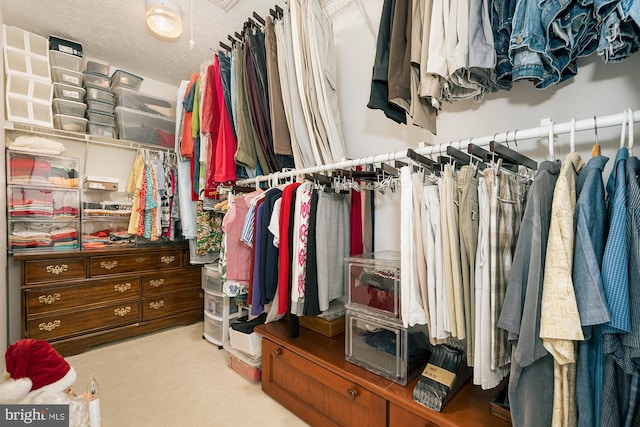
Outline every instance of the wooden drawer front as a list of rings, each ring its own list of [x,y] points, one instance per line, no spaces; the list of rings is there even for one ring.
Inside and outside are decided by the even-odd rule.
[[[25,285],[37,283],[59,281],[65,281],[75,279],[81,279],[86,277],[85,258],[70,258],[66,259],[57,259],[41,261],[24,261],[25,277]]]
[[[173,273],[165,272],[160,272],[143,276],[142,277],[143,295],[147,296],[162,293],[176,291],[188,288],[201,288],[201,276],[200,269],[189,268],[180,272]]]
[[[204,291],[201,289],[195,289],[186,291],[160,295],[143,299],[143,320],[149,320],[170,315],[179,312],[196,309],[203,310],[203,305]]]
[[[93,309],[82,310],[61,314],[54,314],[43,317],[31,319],[27,321],[27,334],[29,338],[50,340],[81,333],[86,333],[101,329],[138,322],[138,300],[132,300]]]
[[[91,258],[90,270],[92,276],[148,271],[181,268],[182,266],[182,253],[179,251],[166,251],[164,252],[150,252],[138,254],[111,256],[97,256]]]
[[[119,300],[137,298],[139,294],[138,277],[127,277],[115,279],[98,280],[75,286],[62,286],[56,287],[50,286],[26,291],[27,316],[61,310],[106,303]]]
[[[423,419],[417,415],[402,408],[393,403],[389,403],[389,427],[438,427],[441,425],[428,420]],[[473,424],[472,420],[469,421]]]
[[[386,400],[372,392],[339,376],[267,339],[263,339],[262,356],[262,383],[263,391],[307,422],[315,426],[386,426]]]

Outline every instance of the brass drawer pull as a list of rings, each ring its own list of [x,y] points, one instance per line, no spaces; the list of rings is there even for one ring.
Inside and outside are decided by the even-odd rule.
[[[347,390],[347,396],[350,400],[354,400],[357,398],[358,394],[357,390],[351,388]]]
[[[39,326],[39,330],[44,331],[50,332],[61,326],[61,321],[59,320],[55,320],[52,322],[44,323],[40,323]]]
[[[199,294],[199,298],[202,299],[204,298],[204,293],[202,292],[200,293]]]
[[[144,257],[136,257],[135,260],[137,263],[141,264],[145,262],[146,262],[146,258]]]
[[[131,307],[127,306],[125,307],[114,309],[114,315],[122,317],[126,315],[131,312]]]
[[[175,256],[162,256],[160,261],[168,265],[175,261]]]
[[[282,348],[278,347],[279,348],[274,348],[272,351],[272,356],[274,359],[280,356],[283,352]]]
[[[164,279],[153,279],[149,281],[150,286],[157,288],[163,285],[165,281]]]
[[[52,295],[40,295],[38,299],[40,303],[48,304],[52,304],[57,301],[60,300],[61,296],[59,293],[56,293]]]
[[[126,283],[122,284],[118,284],[114,285],[114,289],[115,291],[123,293],[130,289],[131,289],[132,286],[131,283]]]
[[[68,265],[64,264],[60,264],[62,265],[50,265],[45,268],[47,272],[55,275],[59,275],[67,271],[68,269]]]
[[[107,270],[110,270],[114,268],[118,265],[118,261],[103,261],[100,263],[100,267]]]
[[[155,302],[151,302],[149,303],[149,307],[152,309],[159,309],[164,306],[164,300],[162,300]]]

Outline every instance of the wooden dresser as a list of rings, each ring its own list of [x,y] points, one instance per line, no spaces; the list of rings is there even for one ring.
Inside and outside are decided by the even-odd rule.
[[[55,349],[65,356],[80,353],[93,346],[180,324],[188,324],[203,320],[203,291],[201,287],[201,267],[189,265],[189,253],[187,243],[171,245],[133,248],[117,248],[105,250],[16,253],[13,258],[21,264],[21,337],[48,340]]]
[[[329,338],[308,330],[301,328],[299,337],[294,339],[289,338],[288,324],[285,320],[256,327],[256,331],[263,336],[262,361],[262,388],[264,392],[282,404],[312,426],[389,426],[393,427],[478,426],[507,427],[509,423],[490,414],[490,402],[496,390],[484,391],[467,381],[440,413],[429,409],[413,401],[412,394],[417,378],[405,387],[370,372],[345,360],[344,334]]]

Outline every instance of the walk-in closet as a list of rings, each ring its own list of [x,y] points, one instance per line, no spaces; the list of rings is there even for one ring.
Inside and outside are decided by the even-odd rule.
[[[398,0],[116,0],[108,2],[3,0],[0,9],[2,57],[0,187],[0,349],[5,355],[0,392],[3,422],[23,425],[41,409],[64,426],[517,426],[640,426],[640,233],[640,167],[638,141],[640,125],[640,15],[635,1],[577,2]]]

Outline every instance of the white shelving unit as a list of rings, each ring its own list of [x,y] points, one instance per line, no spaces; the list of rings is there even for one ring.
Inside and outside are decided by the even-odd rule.
[[[225,342],[229,341],[229,331],[230,321],[243,316],[244,309],[232,303],[232,298],[224,294],[222,287],[223,282],[218,272],[213,265],[209,264],[202,267],[202,286],[205,292],[204,305],[204,327],[203,338],[222,349]]]

